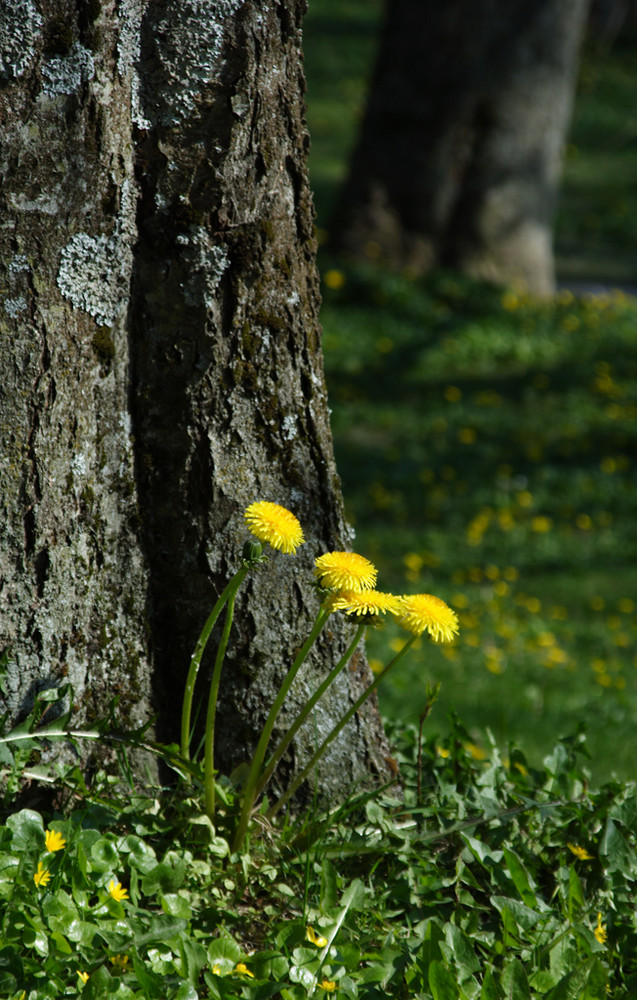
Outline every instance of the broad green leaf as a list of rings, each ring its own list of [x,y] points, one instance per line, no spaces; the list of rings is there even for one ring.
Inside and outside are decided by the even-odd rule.
[[[594,958],[591,963],[590,975],[584,991],[580,1000],[608,1000],[609,995],[608,990],[608,976],[599,959]]]
[[[600,844],[600,855],[607,857],[607,869],[612,872],[617,870],[629,873],[635,866],[636,861],[635,854],[629,848],[623,835],[618,829],[613,820],[608,818]]]
[[[569,919],[573,920],[574,918],[585,905],[585,900],[582,885],[574,865],[569,868],[569,888],[568,905]]]
[[[6,821],[6,825],[12,832],[12,848],[16,853],[20,853],[29,847],[35,846],[40,850],[44,848],[44,830],[42,816],[38,813],[29,809],[25,809],[10,815]]]
[[[434,960],[431,964],[429,970],[429,984],[434,1000],[458,1000],[460,993],[459,988],[453,975],[440,961]]]
[[[360,879],[355,879],[347,888],[343,893],[341,898],[340,905],[352,910],[358,910],[364,905],[365,899],[365,887]]]
[[[517,900],[509,897],[499,896],[491,896],[492,903],[500,913],[506,908],[519,926],[524,930],[530,930],[537,925],[539,921],[544,919],[543,914],[538,913]]]
[[[518,959],[514,958],[508,962],[503,971],[501,980],[504,991],[505,1000],[531,1000],[531,994],[526,974],[524,968]]]
[[[504,847],[503,852],[508,869],[515,886],[519,893],[524,904],[534,910],[537,906],[536,896],[531,887],[527,873],[524,867],[517,856],[514,852]]]
[[[148,928],[141,932],[136,933],[134,939],[134,943],[138,950],[153,942],[166,942],[172,937],[185,930],[187,923],[185,920],[162,914],[153,916],[150,921]]]
[[[480,967],[480,963],[477,957],[469,939],[460,928],[453,924],[446,924],[445,931],[446,946],[441,944],[442,949],[447,952],[446,957],[449,964],[453,963],[457,967],[461,983],[472,976]]]
[[[320,904],[324,912],[330,911],[338,906],[337,885],[337,874],[333,864],[328,859],[324,859],[322,863],[321,872],[321,889]]]
[[[142,889],[145,895],[152,896],[158,892],[163,895],[176,892],[182,885],[186,876],[186,861],[173,852],[142,877]]]
[[[215,940],[210,943],[208,947],[208,960],[211,968],[216,964],[225,962],[229,962],[233,968],[242,959],[243,955],[242,949],[230,936],[226,931]]]
[[[480,995],[480,1000],[501,1000],[502,996],[502,993],[495,980],[491,971],[487,969],[484,975],[482,987]]]
[[[179,941],[181,961],[181,970],[182,976],[195,986],[197,985],[201,971],[207,963],[207,954],[205,948],[198,942],[186,935],[182,935]]]
[[[592,963],[589,961],[577,967],[567,974],[546,996],[546,1000],[579,1000],[583,988],[588,981]]]

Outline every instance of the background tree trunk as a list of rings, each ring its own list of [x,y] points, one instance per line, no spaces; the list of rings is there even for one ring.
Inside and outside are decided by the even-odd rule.
[[[577,56],[588,0],[447,0],[387,0],[386,20],[360,139],[330,232],[337,246],[357,256],[373,256],[419,275],[433,266],[452,266],[489,280],[522,283],[537,295],[553,292],[552,221],[560,171],[562,148],[571,113]]]
[[[299,516],[308,541],[295,558],[275,552],[240,594],[222,690],[217,760],[226,770],[246,757],[280,680],[319,607],[311,581],[314,555],[348,541],[333,457],[321,355],[311,198],[307,182],[300,38],[302,1],[263,6],[249,0],[91,3],[80,16],[71,0],[9,4],[2,41],[4,147],[2,162],[4,309],[2,316],[2,570],[3,642],[12,652],[6,707],[19,716],[37,687],[71,679],[82,716],[98,715],[115,692],[127,722],[134,725],[159,708],[161,737],[176,738],[181,694],[192,647],[216,596],[240,562],[243,509],[256,498],[283,503]],[[322,792],[337,795],[386,768],[382,726],[373,705],[338,741],[319,778]],[[370,676],[363,656],[300,737],[288,767],[297,766]],[[297,700],[343,649],[351,628],[337,620],[294,690]]]

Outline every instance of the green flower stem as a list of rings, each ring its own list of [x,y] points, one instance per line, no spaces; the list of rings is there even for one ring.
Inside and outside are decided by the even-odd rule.
[[[326,606],[322,605],[310,633],[284,679],[266,720],[251,763],[243,795],[242,808],[233,844],[233,852],[240,850],[246,834],[252,809],[256,795],[256,790],[270,737],[279,712],[291,685],[331,612]]]
[[[214,756],[214,739],[216,712],[221,673],[234,615],[234,608],[237,586],[228,598],[226,617],[222,634],[217,652],[211,680],[206,721],[204,755],[204,793],[205,811],[210,819],[214,820],[215,804]]]
[[[330,744],[338,735],[347,723],[378,686],[385,675],[405,654],[415,641],[417,636],[413,635],[396,655],[375,678],[372,682],[331,731],[320,746],[304,769],[300,772],[283,795],[271,808],[266,815],[268,820],[272,819],[276,814],[289,800],[295,793]]]
[[[210,615],[205,624],[192,655],[183,698],[181,729],[181,755],[185,760],[190,760],[190,737],[192,705],[196,679],[202,657],[212,630],[223,608],[230,598],[234,596],[248,571],[249,567],[244,564],[229,582],[214,606]]]
[[[308,716],[315,705],[345,666],[350,659],[363,636],[366,627],[364,623],[359,625],[354,637],[343,656],[311,697],[305,704],[297,718],[276,748],[256,788],[255,798],[259,797],[274,771],[283,754],[298,730]]]

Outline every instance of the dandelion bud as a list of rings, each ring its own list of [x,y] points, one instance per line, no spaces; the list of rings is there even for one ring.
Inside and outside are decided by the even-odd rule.
[[[260,541],[254,539],[250,539],[244,543],[242,554],[242,560],[244,564],[255,565],[262,561],[263,557],[263,547]]]

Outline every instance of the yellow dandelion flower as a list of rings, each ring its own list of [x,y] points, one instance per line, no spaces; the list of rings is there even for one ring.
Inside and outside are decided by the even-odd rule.
[[[333,590],[347,590],[356,591],[371,590],[376,583],[377,571],[374,565],[364,557],[352,552],[329,552],[315,559],[315,575],[324,589]]]
[[[57,831],[47,829],[45,833],[45,846],[47,851],[51,853],[61,850],[66,846],[66,841],[62,834]]]
[[[322,948],[328,944],[326,937],[318,936],[311,925],[307,925],[306,930],[306,940],[313,944],[317,947]]]
[[[48,869],[44,867],[43,863],[39,861],[37,869],[33,876],[36,887],[45,886],[51,880],[51,875]]]
[[[86,971],[77,970],[77,974],[79,978],[84,984],[88,981],[89,977],[89,975]]]
[[[580,860],[590,860],[594,858],[594,855],[591,854],[584,848],[571,842],[567,842],[567,846],[570,851]]]
[[[111,957],[110,961],[114,968],[122,972],[126,971],[128,965],[129,959],[128,955],[124,954],[118,954]]]
[[[343,611],[347,614],[359,616],[364,615],[378,615],[388,612],[397,613],[400,600],[391,594],[370,590],[359,592],[352,590],[345,590],[331,597],[331,609]]]
[[[244,963],[240,962],[235,967],[235,971],[242,974],[246,975],[251,978],[254,978],[254,973],[251,972]]]
[[[249,505],[244,514],[244,518],[248,528],[259,541],[268,543],[274,548],[287,553],[295,553],[296,549],[304,542],[304,535],[298,519],[287,509],[277,504],[264,501],[260,501]]]
[[[594,932],[595,937],[600,944],[605,944],[607,940],[607,931],[605,926],[602,922],[602,915],[600,911],[597,916],[597,925]]]
[[[121,901],[128,898],[128,892],[116,878],[112,878],[109,882],[107,890],[111,897],[117,901]]]
[[[331,981],[324,978],[321,983],[318,984],[320,989],[332,993],[337,989],[337,985],[335,981]]]
[[[436,596],[428,594],[419,594],[400,598],[396,618],[399,625],[414,634],[420,635],[427,630],[435,642],[452,642],[459,630],[457,615],[446,603]]]

